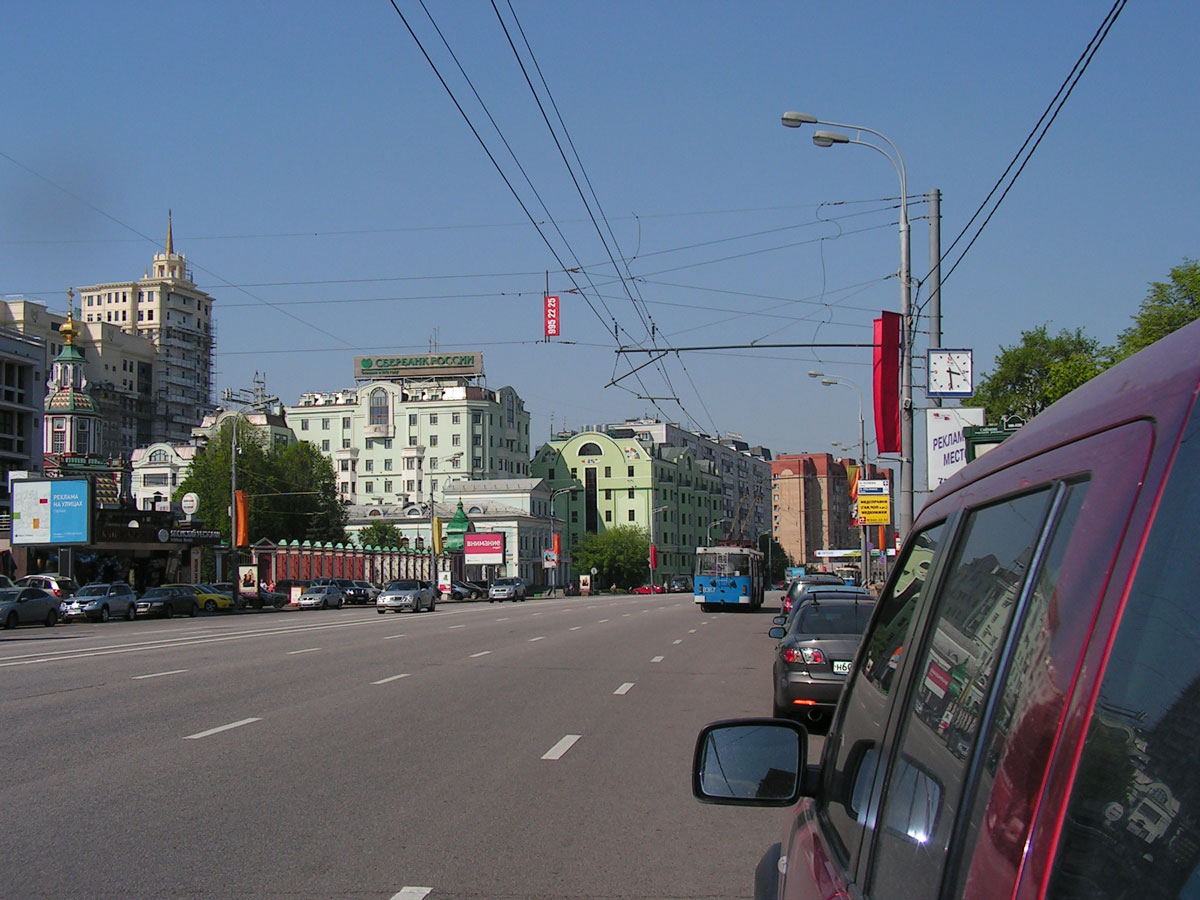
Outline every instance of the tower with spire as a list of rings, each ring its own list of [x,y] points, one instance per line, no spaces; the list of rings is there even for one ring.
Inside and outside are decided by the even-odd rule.
[[[85,358],[74,344],[80,330],[74,321],[73,291],[69,291],[70,305],[67,320],[59,329],[63,344],[61,351],[53,360],[44,403],[43,433],[44,447],[47,454],[61,459],[71,456],[97,456],[101,445],[103,422],[95,403],[87,390],[87,382],[84,375]]]

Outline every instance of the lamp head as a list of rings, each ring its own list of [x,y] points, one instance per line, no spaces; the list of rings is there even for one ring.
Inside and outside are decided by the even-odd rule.
[[[816,117],[808,114],[795,111],[786,111],[781,118],[782,123],[785,127],[798,128],[805,124],[813,124],[817,123]]]
[[[807,375],[811,378],[821,378],[825,377],[824,373],[814,370],[810,370]]]
[[[846,144],[850,142],[850,138],[846,135],[838,132],[821,129],[814,132],[812,140],[815,145],[819,147],[829,147],[835,144]]]

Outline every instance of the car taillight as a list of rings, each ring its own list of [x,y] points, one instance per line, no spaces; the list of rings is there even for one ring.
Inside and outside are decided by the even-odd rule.
[[[51,589],[56,597],[61,599],[62,595],[62,593],[61,589],[53,588],[55,589]]]
[[[786,662],[793,663],[802,663],[812,665],[820,665],[824,663],[825,659],[821,650],[814,648],[800,648],[798,649],[790,648],[784,651],[784,658]]]

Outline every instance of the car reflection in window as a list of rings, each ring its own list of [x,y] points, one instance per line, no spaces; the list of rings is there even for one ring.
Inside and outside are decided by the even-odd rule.
[[[887,805],[884,827],[894,834],[904,837],[917,844],[925,844],[935,832],[942,794],[942,786],[939,780],[906,756],[902,756],[894,769],[888,791],[889,801]],[[852,750],[851,757],[858,757],[851,794],[849,798],[848,811],[860,824],[864,820],[870,792],[879,761],[878,750],[873,744]]]

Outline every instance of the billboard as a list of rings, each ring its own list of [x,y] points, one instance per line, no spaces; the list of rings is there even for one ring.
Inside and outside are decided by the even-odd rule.
[[[885,480],[860,480],[858,484],[858,519],[861,525],[888,525],[891,521],[890,496],[890,483]]]
[[[12,480],[12,545],[62,545],[91,543],[92,506],[89,482],[82,479],[55,479],[51,480]]]
[[[931,491],[968,463],[964,434],[964,427],[983,425],[985,412],[983,408],[947,408],[926,409],[926,439],[927,483]]]
[[[546,338],[559,336],[561,319],[560,312],[559,296],[546,295],[544,298],[544,333]]]
[[[432,353],[408,355],[398,353],[385,355],[356,356],[354,363],[354,378],[360,381],[422,376],[451,375],[476,375],[482,373],[482,352],[464,352]]]
[[[464,564],[469,565],[503,565],[505,561],[505,533],[467,533],[463,535],[464,541]]]

